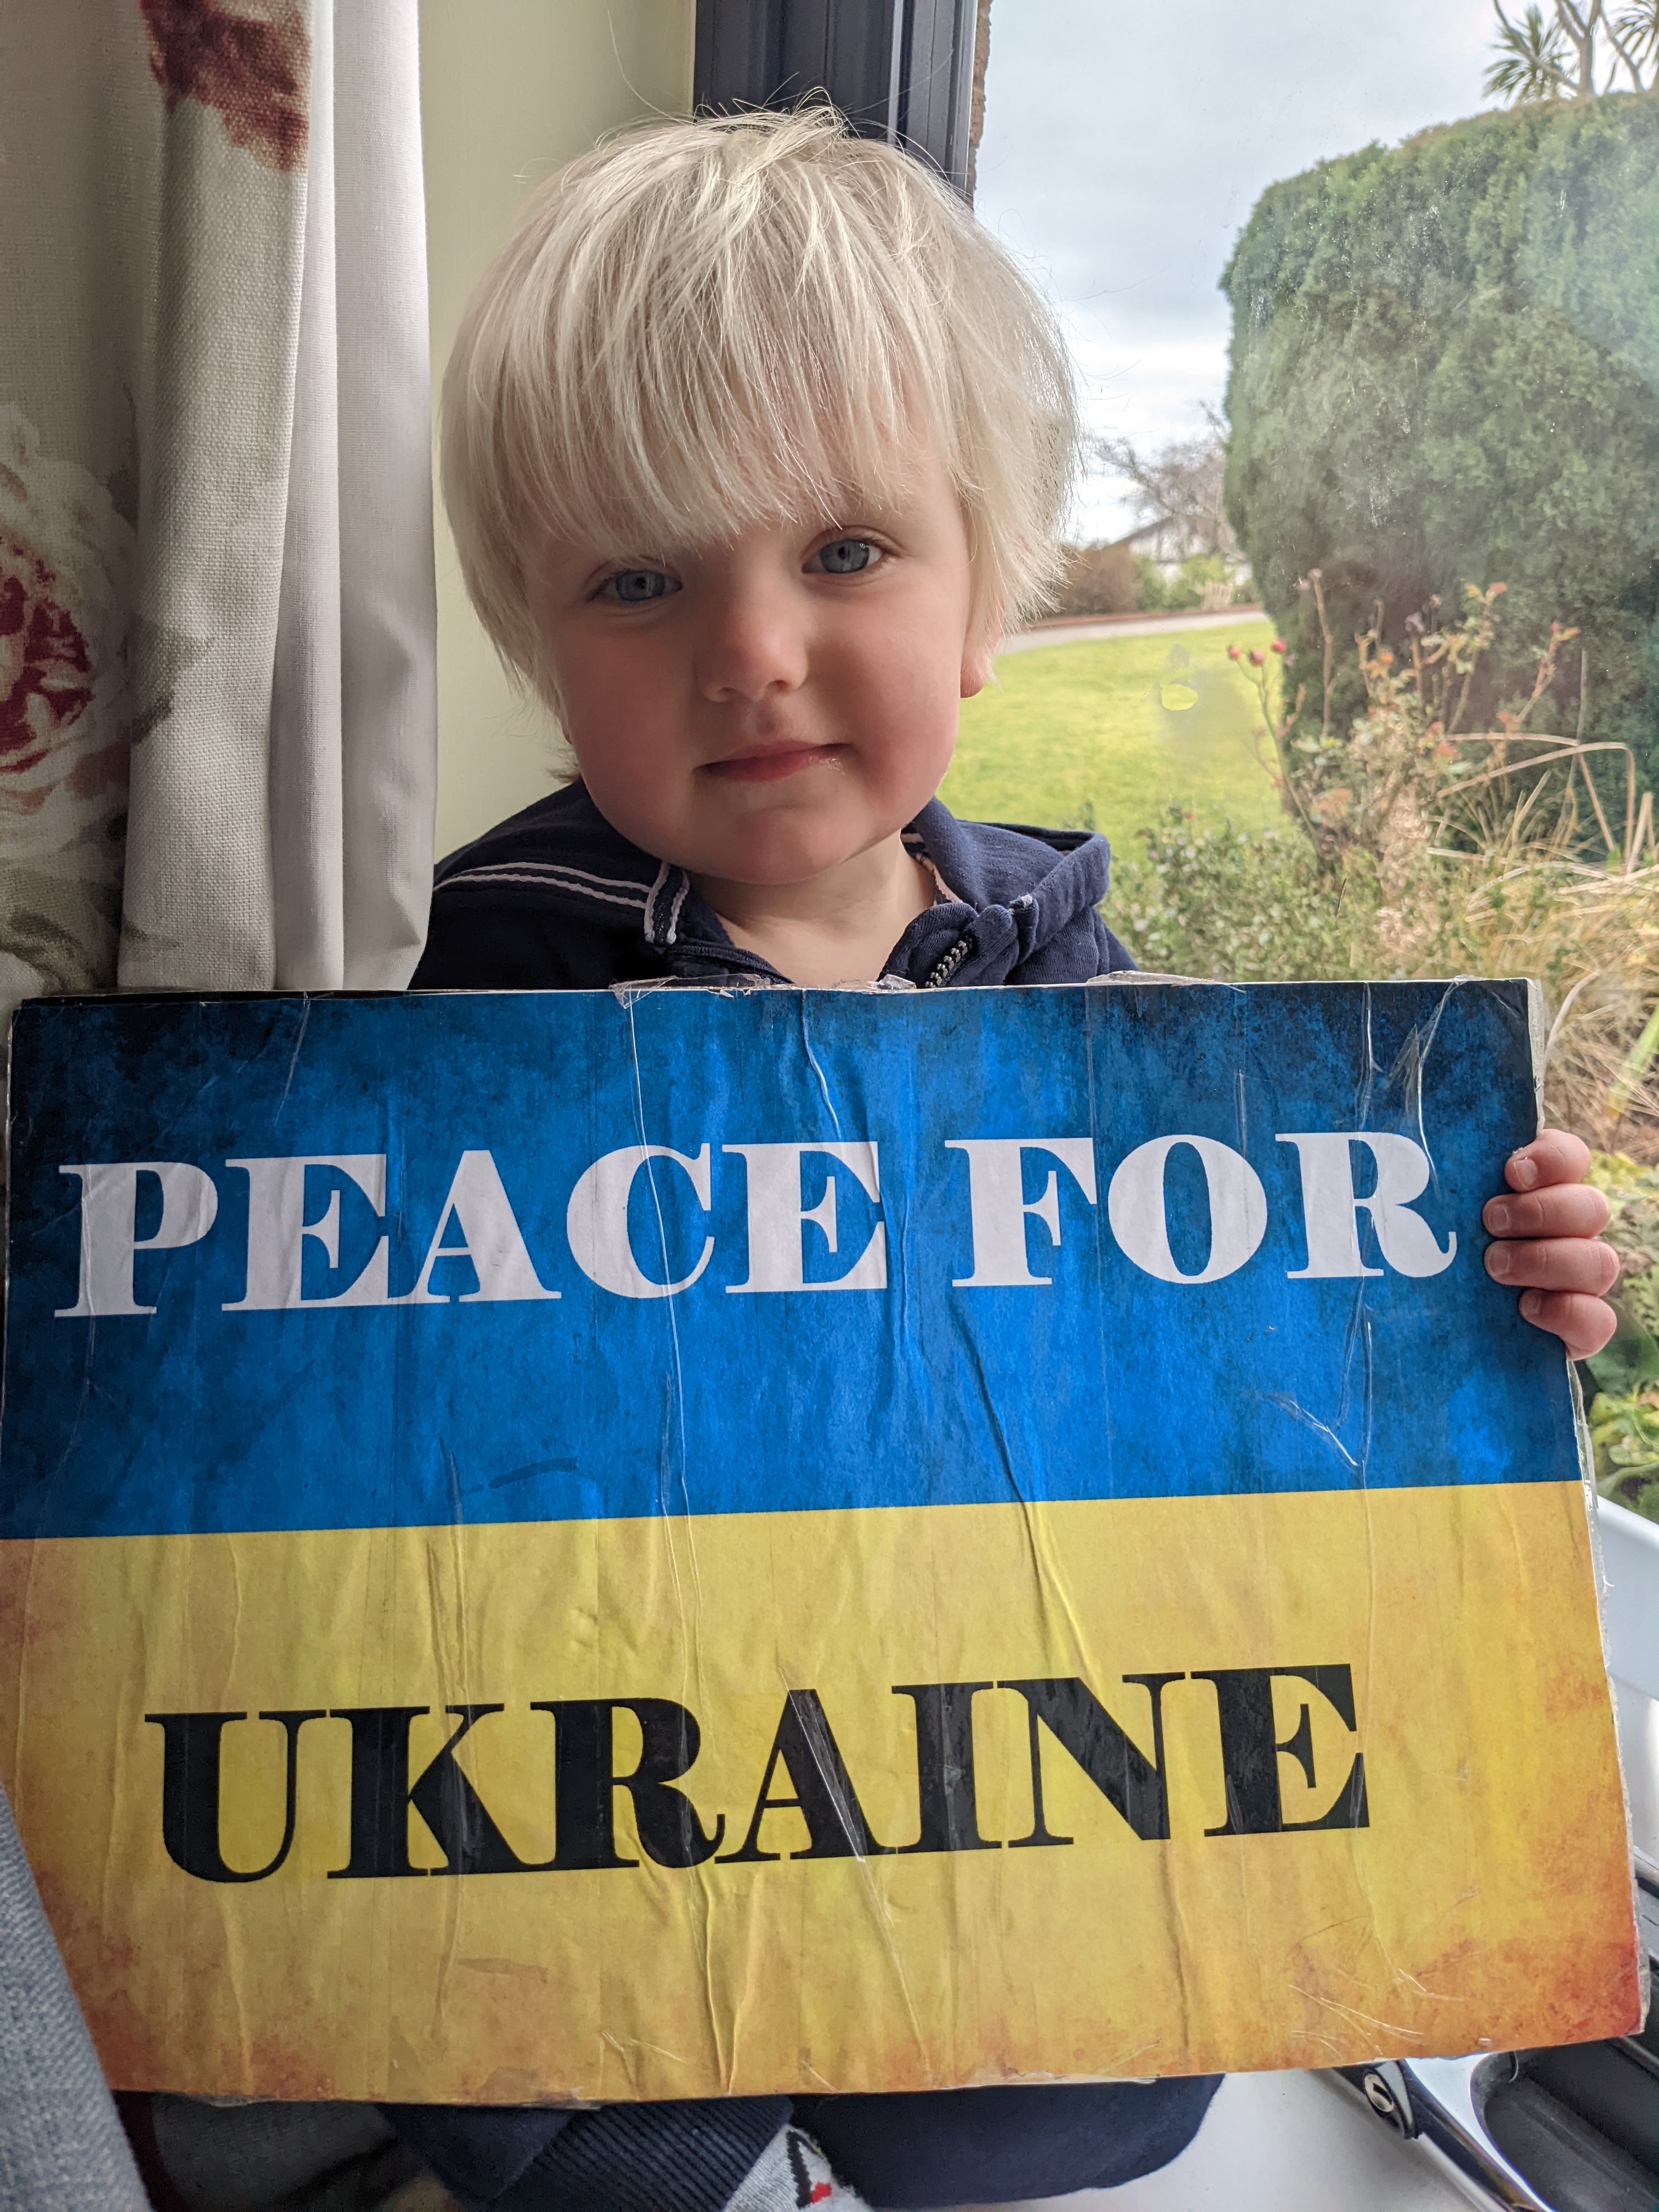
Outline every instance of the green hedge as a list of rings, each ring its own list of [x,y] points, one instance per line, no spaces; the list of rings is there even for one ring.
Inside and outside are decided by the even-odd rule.
[[[1557,619],[1581,627],[1589,655],[1591,733],[1632,742],[1650,774],[1659,774],[1659,96],[1631,94],[1493,112],[1326,164],[1270,188],[1255,207],[1221,281],[1233,307],[1227,507],[1270,612],[1300,649],[1311,647],[1311,610],[1296,579],[1319,566],[1339,639],[1367,626],[1380,598],[1392,636],[1434,592],[1454,608],[1462,583],[1507,582],[1506,635],[1521,643]]]

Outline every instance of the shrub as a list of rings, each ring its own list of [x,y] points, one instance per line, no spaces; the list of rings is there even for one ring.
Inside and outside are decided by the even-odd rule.
[[[1094,544],[1063,548],[1066,566],[1054,598],[1054,612],[1062,615],[1120,614],[1133,611],[1138,605],[1139,564],[1122,544]]]
[[[1342,640],[1370,629],[1378,600],[1389,611],[1383,642],[1401,645],[1406,617],[1466,582],[1507,581],[1517,635],[1541,634],[1553,618],[1579,630],[1588,678],[1588,734],[1628,742],[1650,776],[1659,771],[1659,96],[1634,95],[1519,107],[1426,132],[1391,151],[1374,147],[1273,186],[1257,204],[1222,279],[1233,308],[1227,508],[1268,606],[1293,648],[1314,646],[1312,614],[1296,584],[1313,567],[1322,570],[1334,631]],[[1346,666],[1333,705],[1339,734],[1365,706],[1357,669]],[[1513,671],[1490,662],[1477,714],[1490,724]],[[1577,656],[1559,672],[1564,699],[1579,689]]]
[[[1194,555],[1183,560],[1171,582],[1165,603],[1169,607],[1187,610],[1230,604],[1233,594],[1233,574],[1229,563],[1218,555]]]
[[[1133,561],[1136,611],[1151,612],[1165,611],[1170,605],[1170,581],[1165,577],[1159,563],[1145,556],[1135,556]]]
[[[1194,555],[1183,559],[1173,573],[1166,575],[1161,565],[1149,557],[1137,555],[1133,561],[1135,608],[1140,611],[1188,611],[1225,606],[1253,599],[1255,587],[1248,573],[1241,577],[1235,565],[1219,555]]]
[[[1238,981],[1338,979],[1364,975],[1372,939],[1368,908],[1375,902],[1342,873],[1323,866],[1307,840],[1287,830],[1249,836],[1229,824],[1200,829],[1193,816],[1175,806],[1158,828],[1145,832],[1146,857],[1118,863],[1109,909],[1113,926],[1131,946],[1140,966],[1164,973]]]

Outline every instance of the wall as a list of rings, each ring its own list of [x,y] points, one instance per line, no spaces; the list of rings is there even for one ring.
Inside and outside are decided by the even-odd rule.
[[[420,7],[432,353],[434,391],[467,295],[491,255],[505,240],[521,202],[551,171],[613,128],[652,112],[690,112],[696,0],[422,0]],[[519,698],[502,672],[465,598],[452,542],[440,507],[437,522],[440,758],[437,849],[444,853],[553,787],[556,736],[545,711]]]

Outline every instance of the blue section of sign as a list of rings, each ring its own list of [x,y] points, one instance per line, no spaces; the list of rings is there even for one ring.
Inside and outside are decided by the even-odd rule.
[[[0,1475],[0,1537],[434,1524],[1571,1479],[1577,1466],[1565,1364],[1484,1273],[1479,1208],[1536,1121],[1524,988],[1510,984],[1204,987],[1111,986],[887,994],[702,992],[85,1001],[25,1006],[14,1032],[10,1278]],[[226,1312],[248,1291],[249,1158],[386,1157],[385,1222],[357,1180],[325,1167],[306,1176],[301,1296],[337,1297],[370,1269],[384,1229],[392,1300],[416,1285],[464,1152],[488,1152],[545,1299],[467,1303],[480,1278],[453,1216],[428,1278],[432,1303]],[[1164,1281],[1127,1256],[1108,1218],[1110,1179],[1134,1148],[1171,1133],[1210,1138],[1249,1161],[1267,1202],[1260,1246],[1222,1279]],[[1425,1146],[1434,1176],[1412,1209],[1452,1262],[1428,1277],[1387,1265],[1366,1210],[1353,1213],[1365,1276],[1296,1279],[1309,1261],[1297,1132],[1394,1132]],[[153,1313],[70,1317],[82,1273],[82,1164],[189,1162],[212,1178],[217,1214],[196,1241],[145,1250],[162,1218],[160,1181],[137,1179],[131,1293]],[[732,1146],[868,1141],[877,1147],[878,1201],[850,1165],[807,1154],[792,1231],[810,1284],[844,1275],[883,1231],[886,1287],[750,1292],[750,1158]],[[566,1214],[576,1179],[602,1154],[643,1143],[708,1159],[708,1211],[688,1170],[664,1161],[635,1179],[628,1218],[635,1264],[655,1281],[699,1275],[673,1297],[627,1297],[596,1286],[573,1258]],[[967,1158],[950,1139],[1088,1138],[1097,1181],[1092,1205],[1074,1165],[1034,1149],[1019,1164],[1028,1286],[961,1287],[976,1267]],[[1170,1262],[1188,1278],[1206,1268],[1212,1231],[1204,1166],[1189,1145],[1169,1157],[1164,1212]],[[1355,1193],[1376,1182],[1370,1151],[1352,1146]]]

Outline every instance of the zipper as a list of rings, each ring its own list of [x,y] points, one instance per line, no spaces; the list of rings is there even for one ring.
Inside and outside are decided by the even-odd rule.
[[[975,940],[970,931],[960,937],[936,964],[926,978],[922,988],[938,988],[946,985],[975,949]]]

